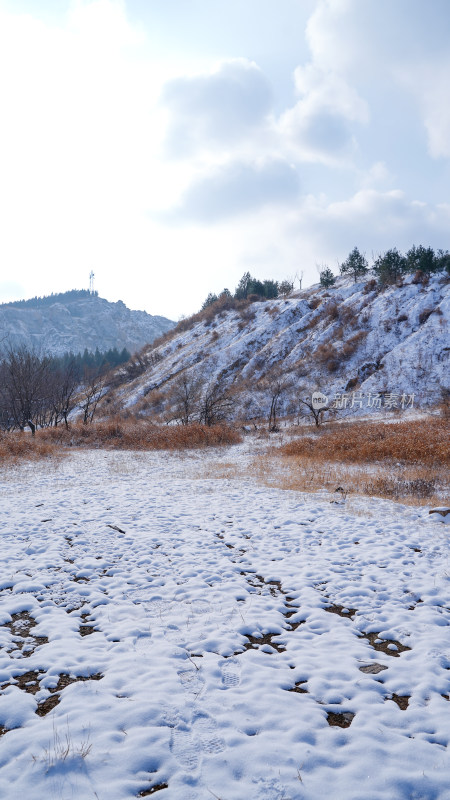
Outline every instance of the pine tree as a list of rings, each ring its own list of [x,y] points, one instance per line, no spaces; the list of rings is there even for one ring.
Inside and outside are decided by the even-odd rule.
[[[414,272],[418,270],[425,273],[431,273],[437,271],[439,268],[439,262],[435,255],[434,250],[430,247],[425,247],[422,245],[416,246],[414,244],[406,254],[406,267],[408,272]]]
[[[334,285],[336,279],[330,268],[327,267],[320,271],[320,285],[325,288],[328,288]]]
[[[279,287],[277,282],[273,280],[264,280],[264,296],[268,299],[273,299],[277,297],[279,292]]]
[[[353,276],[355,284],[359,278],[362,277],[368,272],[368,263],[365,257],[360,252],[356,246],[351,252],[346,260],[340,266],[341,275],[349,274]]]
[[[239,282],[235,292],[235,299],[246,299],[249,293],[249,289],[253,279],[249,272],[245,272]]]
[[[204,302],[201,310],[204,310],[215,302],[216,302],[218,298],[216,294],[210,292]]]
[[[406,271],[406,260],[396,248],[392,248],[376,259],[373,266],[373,270],[381,284],[395,283],[400,276]]]

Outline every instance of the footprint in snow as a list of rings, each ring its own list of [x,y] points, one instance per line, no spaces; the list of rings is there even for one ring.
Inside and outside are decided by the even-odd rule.
[[[192,771],[198,767],[201,755],[200,750],[200,743],[194,740],[189,730],[174,728],[172,732],[170,744],[170,749],[173,755],[184,768]]]
[[[127,594],[129,599],[136,604],[145,604],[145,610],[148,616],[161,618],[169,610],[170,603],[159,596],[152,596],[151,592],[151,588],[139,587],[133,590],[129,590]]]
[[[258,792],[257,796],[258,800],[291,800],[290,795],[289,797],[285,788],[278,779],[274,778],[267,779],[261,778],[259,779],[253,779],[253,782],[257,784],[258,788]]]
[[[149,635],[145,635],[139,636],[136,640],[134,644],[134,649],[138,652],[146,653],[147,652],[154,647],[154,643],[152,639],[151,634]]]
[[[211,609],[209,602],[205,600],[201,599],[194,599],[190,604],[191,609],[194,614],[203,614],[208,613]]]
[[[240,681],[241,667],[239,661],[235,658],[228,658],[222,666],[221,664],[222,684],[225,689],[228,689],[239,685]]]
[[[176,641],[180,639],[182,635],[180,630],[178,626],[174,625],[169,625],[165,627],[163,632],[166,639],[171,642]]]
[[[204,679],[200,669],[190,668],[178,670],[178,677],[184,689],[191,694],[195,695],[199,695],[204,686]]]
[[[212,754],[222,752],[225,748],[225,743],[218,734],[216,722],[206,714],[200,714],[193,722],[194,732],[201,742],[202,748],[205,752]]]
[[[172,706],[168,705],[164,709],[161,715],[161,724],[165,725],[171,728],[175,728],[182,722],[182,718],[179,710],[176,706]]]

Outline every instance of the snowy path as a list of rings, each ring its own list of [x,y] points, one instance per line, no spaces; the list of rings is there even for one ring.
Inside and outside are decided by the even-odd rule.
[[[9,800],[129,800],[154,794],[163,800],[322,800],[445,800],[450,797],[450,561],[448,553],[450,526],[431,521],[424,512],[371,499],[347,508],[318,498],[262,487],[253,482],[192,479],[202,460],[159,453],[138,454],[101,452],[74,453],[57,465],[27,465],[0,477],[1,522],[0,629],[0,797]]]

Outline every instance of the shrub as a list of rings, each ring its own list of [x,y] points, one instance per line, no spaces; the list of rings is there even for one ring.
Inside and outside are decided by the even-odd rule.
[[[266,298],[263,295],[259,294],[252,293],[247,296],[247,298],[250,303],[261,302]]]
[[[369,333],[366,331],[361,331],[363,330],[357,332],[347,339],[342,348],[341,352],[341,356],[345,359],[349,359],[354,353],[358,347],[366,337]]]
[[[323,312],[325,317],[328,317],[330,321],[340,319],[340,310],[338,305],[334,300],[326,305]]]
[[[252,296],[259,300],[260,299],[268,299],[277,298],[279,291],[279,286],[277,282],[272,280],[267,280],[261,281],[252,277],[249,272],[246,272],[240,280],[235,292],[234,296],[237,300],[250,298]]]
[[[275,306],[270,306],[270,307],[266,309],[267,313],[273,318],[274,317],[278,314],[280,313],[280,309],[278,305],[273,305]]]
[[[416,285],[420,283],[423,285],[427,285],[429,281],[429,276],[419,269],[415,273],[412,280],[412,283]]]
[[[419,324],[424,324],[428,319],[433,312],[435,310],[432,308],[428,308],[420,312],[418,318]]]
[[[367,483],[364,487],[364,491],[368,494],[390,498],[394,500],[398,500],[407,497],[413,497],[423,499],[431,498],[435,493],[437,488],[437,482],[435,478],[426,479],[421,477],[419,478],[394,480],[391,478],[379,477]]]
[[[338,311],[339,318],[343,324],[354,327],[358,322],[358,314],[352,306],[342,304],[339,308]]]
[[[279,285],[278,290],[279,288],[279,293],[285,297],[290,294],[293,290],[293,286],[294,286],[293,282],[288,280],[283,280]]]
[[[376,279],[371,279],[365,284],[364,289],[364,293],[367,294],[373,291],[377,288],[377,283]]]
[[[325,367],[331,372],[336,371],[339,365],[339,355],[333,346],[330,342],[326,342],[319,345],[313,355],[314,360]]]

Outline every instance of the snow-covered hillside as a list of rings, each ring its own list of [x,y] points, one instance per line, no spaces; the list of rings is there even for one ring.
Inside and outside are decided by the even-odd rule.
[[[170,389],[181,375],[198,379],[206,386],[219,379],[224,389],[232,389],[235,397],[235,416],[250,418],[267,415],[270,404],[271,382],[281,379],[280,412],[296,413],[299,397],[320,389],[334,405],[360,414],[392,408],[406,409],[435,405],[441,401],[443,389],[450,389],[449,353],[450,282],[448,274],[438,273],[423,282],[415,282],[413,276],[406,276],[402,286],[379,287],[373,279],[356,284],[340,277],[334,287],[327,289],[316,286],[285,298],[253,303],[239,309],[221,310],[214,316],[205,312],[190,324],[187,320],[160,343],[146,351],[148,367],[135,382],[124,382],[117,392],[119,404],[132,410],[148,408],[152,393],[169,395]]]
[[[127,308],[123,302],[110,302],[94,294],[69,292],[61,295],[55,295],[55,302],[49,302],[50,298],[43,298],[42,303],[18,305],[13,304],[0,306],[0,339],[13,347],[18,346],[34,347],[40,351],[54,355],[60,355],[69,351],[76,353],[83,352],[85,348],[94,351],[97,347],[101,351],[126,348],[133,353],[171,328],[173,323],[164,317],[151,315],[143,311],[133,311]]]

